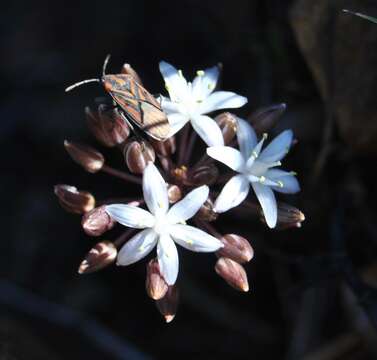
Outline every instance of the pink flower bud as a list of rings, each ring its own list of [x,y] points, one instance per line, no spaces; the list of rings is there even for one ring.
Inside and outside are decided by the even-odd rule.
[[[91,193],[84,191],[79,191],[76,187],[62,184],[54,186],[54,191],[59,200],[59,202],[64,209],[70,212],[78,214],[82,214],[87,212],[93,209],[95,205],[95,199]]]
[[[124,154],[126,163],[131,173],[142,174],[149,161],[155,162],[155,153],[151,145],[145,141],[139,142],[135,140],[128,143],[124,149]]]
[[[236,116],[228,112],[224,112],[216,116],[214,119],[217,123],[222,131],[225,145],[229,144],[232,141],[236,134],[237,128],[237,123]]]
[[[161,155],[162,156],[167,157],[175,153],[176,149],[176,141],[174,136],[171,137],[164,141],[159,141],[154,139],[150,139],[150,142],[157,154]]]
[[[220,276],[231,286],[237,290],[247,292],[249,289],[247,275],[242,265],[230,259],[225,257],[220,257],[217,261],[215,268],[216,273]]]
[[[193,186],[198,187],[204,185],[211,185],[215,183],[218,177],[219,173],[217,167],[212,163],[213,164],[203,165],[199,166],[189,170],[187,176],[186,184],[190,186]]]
[[[254,252],[249,242],[244,238],[238,235],[234,234],[226,234],[220,239],[223,243],[224,247],[217,251],[216,254],[220,257],[224,257],[229,258],[239,263],[243,263],[248,262],[253,258]]]
[[[173,184],[169,184],[168,187],[168,195],[169,203],[172,204],[173,204],[179,201],[182,197],[182,192],[179,186]]]
[[[250,115],[249,114],[248,119],[252,125],[256,133],[260,135],[269,131],[276,125],[279,119],[286,109],[286,104],[281,103],[258,109]]]
[[[213,211],[214,205],[213,201],[209,198],[208,198],[201,207],[196,215],[200,220],[204,221],[211,222],[216,220],[218,216],[218,212],[217,214],[214,210]]]
[[[65,148],[71,157],[76,163],[80,165],[87,171],[91,173],[95,173],[99,171],[103,166],[105,161],[102,154],[96,150],[88,146],[76,143],[66,141],[64,143]]]
[[[277,224],[275,229],[280,230],[284,230],[290,228],[297,228],[301,227],[301,223],[305,220],[305,215],[298,209],[288,204],[283,202],[279,202],[277,210]],[[261,209],[260,210],[260,218],[263,223],[266,223],[265,218]]]
[[[90,236],[99,236],[109,230],[114,226],[116,222],[109,216],[105,210],[105,204],[92,210],[84,215],[82,219],[82,226],[86,234]]]
[[[117,250],[113,243],[107,241],[103,241],[96,244],[89,252],[81,263],[78,270],[79,274],[86,274],[94,272],[99,270],[109,265],[115,261],[117,254]]]
[[[168,289],[164,297],[156,301],[157,308],[164,317],[167,323],[171,322],[174,318],[176,314],[177,310],[179,295],[178,289],[176,285],[172,285],[174,286],[168,286]]]
[[[168,286],[160,272],[159,264],[157,259],[153,259],[148,263],[147,268],[146,285],[146,289],[148,296],[155,300],[158,300],[164,297],[168,290]]]

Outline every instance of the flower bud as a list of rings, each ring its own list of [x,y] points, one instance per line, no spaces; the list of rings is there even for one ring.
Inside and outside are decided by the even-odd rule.
[[[102,206],[95,208],[89,212],[84,215],[81,222],[84,232],[90,236],[100,236],[105,232],[109,230],[114,226],[116,222],[109,216],[105,210],[106,205],[102,205]]]
[[[301,223],[305,220],[305,215],[298,209],[288,204],[283,202],[279,202],[277,209],[277,224],[275,228],[279,230],[284,230],[284,229],[301,227]],[[263,223],[266,223],[264,215],[262,210],[260,210],[260,218]]]
[[[127,144],[124,150],[124,154],[126,163],[131,173],[142,174],[149,161],[155,162],[155,153],[151,145],[145,141],[139,142],[135,140]]]
[[[262,134],[271,130],[277,123],[279,119],[286,109],[286,104],[283,103],[279,104],[275,104],[267,107],[261,108],[252,113],[248,118],[254,129],[257,134]]]
[[[215,267],[216,273],[220,276],[231,286],[237,290],[247,292],[249,289],[247,275],[242,265],[230,259],[231,258],[222,257],[217,260]]]
[[[157,154],[161,155],[162,156],[167,157],[175,153],[176,149],[176,143],[175,136],[170,136],[167,140],[163,141],[159,141],[155,139],[150,138],[150,142]]]
[[[137,73],[131,66],[130,64],[126,63],[125,63],[122,68],[121,71],[122,74],[131,75],[136,82],[141,85],[143,85],[141,79]]]
[[[160,272],[159,264],[157,259],[152,259],[147,266],[146,289],[148,296],[155,300],[163,299],[168,290],[168,286]]]
[[[216,116],[214,119],[217,123],[222,131],[223,136],[225,145],[229,144],[232,141],[236,134],[237,128],[237,121],[236,116],[228,112],[224,112]]]
[[[78,270],[79,274],[86,274],[94,272],[99,270],[109,265],[115,261],[117,254],[117,250],[113,243],[107,241],[103,241],[96,244],[88,253],[85,258],[81,263]]]
[[[173,184],[169,184],[168,187],[167,192],[168,190],[168,195],[169,203],[172,204],[176,203],[178,201],[182,198],[182,192],[179,186]]]
[[[88,127],[93,134],[99,142],[105,146],[112,147],[122,143],[127,139],[130,133],[130,130],[128,125],[120,115],[117,109],[109,109],[106,105],[102,104],[98,107],[98,112],[94,112],[88,107],[86,107],[85,110]]]
[[[218,216],[218,212],[217,214],[214,210],[213,211],[214,205],[213,201],[209,198],[208,198],[201,207],[196,215],[199,219],[204,221],[211,222],[216,220]]]
[[[84,191],[78,191],[76,187],[62,184],[54,186],[54,193],[58,198],[61,205],[64,209],[72,213],[81,214],[85,213],[93,209],[95,205],[95,199],[91,193]]]
[[[239,263],[243,263],[248,262],[253,258],[254,252],[249,242],[244,238],[238,235],[234,234],[226,234],[220,239],[225,246],[215,253],[220,257],[224,257],[229,258]]]
[[[179,292],[177,287],[178,286],[174,285],[172,286],[168,286],[168,289],[164,297],[156,301],[157,308],[164,317],[167,323],[171,322],[174,318],[176,314],[178,303],[179,296]]]
[[[66,141],[65,139],[64,144],[65,148],[71,157],[76,163],[80,165],[87,171],[91,173],[95,173],[99,171],[103,167],[104,163],[104,158],[102,154],[96,150],[88,146],[76,143]]]
[[[217,167],[212,163],[213,164],[203,165],[199,166],[189,170],[187,175],[187,179],[186,181],[189,186],[193,186],[198,187],[204,185],[210,185],[215,183],[218,177],[219,173]]]

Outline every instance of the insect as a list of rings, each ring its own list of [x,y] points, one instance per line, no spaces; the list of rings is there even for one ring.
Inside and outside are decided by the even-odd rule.
[[[130,75],[126,74],[106,74],[106,68],[110,58],[110,54],[105,59],[102,71],[102,77],[99,79],[90,79],[81,81],[66,88],[65,91],[68,92],[77,87],[87,83],[94,82],[102,83],[105,90],[112,98],[116,106],[120,109],[120,113],[124,120],[133,128],[128,119],[151,137],[157,140],[162,141],[166,140],[170,134],[170,125],[167,116],[163,111],[159,102],[142,86]]]

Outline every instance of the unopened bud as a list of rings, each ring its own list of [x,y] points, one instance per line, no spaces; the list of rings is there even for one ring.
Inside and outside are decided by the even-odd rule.
[[[159,264],[157,259],[152,259],[147,266],[146,289],[148,296],[155,300],[158,300],[164,297],[168,290],[168,286],[160,272]]]
[[[301,223],[305,220],[305,216],[300,210],[293,206],[283,202],[279,202],[277,209],[277,223],[275,228],[278,230],[284,230],[290,228],[301,228]],[[266,223],[264,215],[262,210],[260,210],[260,218],[262,222]]]
[[[122,143],[128,138],[130,131],[128,124],[124,120],[119,113],[117,109],[109,109],[106,105],[102,104],[98,107],[98,112],[94,112],[88,107],[86,107],[85,110],[88,127],[93,134],[99,142],[105,146],[112,147]]]
[[[231,258],[222,257],[217,260],[215,267],[216,273],[220,276],[231,286],[237,290],[247,292],[249,289],[247,275],[242,265],[230,259]]]
[[[187,175],[187,179],[186,181],[189,186],[193,186],[198,187],[204,185],[211,185],[215,183],[218,177],[219,173],[218,169],[214,163],[213,163],[206,165],[202,165],[189,170]]]
[[[76,190],[77,188],[69,185],[59,184],[54,187],[54,193],[58,198],[61,205],[64,209],[70,212],[78,214],[82,214],[87,212],[93,209],[95,205],[95,198],[89,192]]]
[[[216,220],[218,216],[218,212],[217,214],[214,210],[213,211],[214,205],[213,201],[209,198],[208,198],[201,207],[196,215],[200,220],[204,221],[211,222]]]
[[[175,285],[171,285],[173,286],[168,286],[168,289],[164,297],[156,301],[157,308],[164,317],[167,323],[171,322],[174,318],[176,314],[178,303],[179,296],[179,292],[177,286]]]
[[[176,203],[178,201],[182,198],[182,192],[179,186],[173,184],[169,184],[168,187],[168,195],[169,203],[172,204]]]
[[[239,263],[243,263],[248,262],[253,258],[254,252],[249,242],[244,238],[238,235],[234,234],[226,234],[220,239],[225,246],[215,253],[220,257],[224,257],[229,258]]]
[[[155,162],[155,153],[151,145],[145,141],[139,142],[135,140],[127,144],[124,150],[124,154],[126,163],[131,173],[142,174],[149,161]]]
[[[167,157],[175,153],[176,149],[176,143],[175,136],[173,136],[164,141],[159,141],[155,139],[150,139],[150,142],[157,154],[161,155],[162,156]]]
[[[81,224],[85,233],[91,236],[99,236],[109,230],[114,226],[116,222],[109,216],[105,210],[106,205],[102,205],[102,206],[95,208],[83,216]]]
[[[137,73],[131,66],[130,64],[126,63],[125,63],[122,68],[121,71],[122,74],[131,75],[136,82],[141,85],[143,85],[141,79]]]
[[[117,250],[113,243],[107,241],[103,241],[96,244],[89,252],[81,263],[78,270],[79,274],[86,274],[94,272],[99,270],[109,265],[115,261],[117,254]]]
[[[214,120],[216,121],[222,131],[223,136],[225,145],[229,144],[232,141],[236,134],[237,128],[237,121],[236,116],[228,112],[224,112],[216,116]]]
[[[98,172],[103,167],[104,163],[104,158],[102,154],[96,150],[88,146],[76,143],[66,141],[65,139],[64,144],[65,148],[73,160],[80,165],[87,171],[92,173]]]
[[[283,103],[279,104],[275,104],[267,107],[261,108],[257,110],[247,117],[252,125],[256,133],[260,135],[271,130],[277,123],[279,119],[286,109],[286,104]]]

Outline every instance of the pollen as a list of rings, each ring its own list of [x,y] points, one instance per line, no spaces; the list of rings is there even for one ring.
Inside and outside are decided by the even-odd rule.
[[[202,70],[198,70],[197,72],[197,76],[204,76],[205,74],[206,73]]]
[[[208,89],[211,90],[213,90],[215,86],[214,85],[213,83],[209,83],[208,85]]]
[[[165,88],[168,92],[169,90],[169,86],[166,82],[165,84]]]
[[[144,246],[142,244],[138,249],[139,252],[142,252],[144,250]]]
[[[267,133],[263,133],[262,137],[264,138],[262,139],[267,139],[268,138],[268,134]]]
[[[185,241],[190,245],[193,245],[193,241],[190,239]]]

